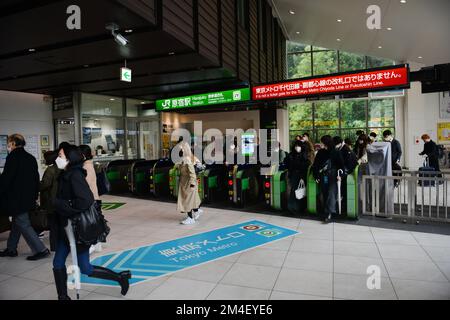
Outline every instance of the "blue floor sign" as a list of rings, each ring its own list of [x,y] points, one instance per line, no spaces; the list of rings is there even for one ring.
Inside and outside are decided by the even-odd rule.
[[[110,268],[118,272],[131,269],[132,275],[131,284],[135,284],[206,263],[215,260],[298,234],[299,232],[258,221],[247,222],[215,230],[178,239],[118,252],[95,258],[91,264]],[[115,282],[92,278],[82,275],[81,282],[87,284],[115,286]]]

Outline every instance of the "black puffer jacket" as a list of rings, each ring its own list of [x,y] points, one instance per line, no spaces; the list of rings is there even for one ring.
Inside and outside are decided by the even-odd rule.
[[[288,169],[288,173],[290,178],[300,176],[300,178],[306,181],[307,174],[309,167],[311,164],[309,160],[308,153],[303,148],[301,153],[299,153],[294,150],[285,158],[285,163]]]
[[[55,205],[56,223],[58,227],[54,229],[57,233],[56,237],[58,240],[62,237],[66,242],[67,239],[64,228],[67,224],[67,220],[74,215],[82,212],[90,208],[90,207],[95,201],[92,193],[86,180],[86,171],[79,165],[65,170],[59,177],[57,194],[54,205]]]

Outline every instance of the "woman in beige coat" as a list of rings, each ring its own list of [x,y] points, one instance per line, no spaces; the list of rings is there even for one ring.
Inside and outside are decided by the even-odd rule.
[[[201,202],[198,192],[198,184],[194,166],[194,158],[188,144],[182,142],[181,149],[183,155],[180,163],[176,164],[180,173],[179,187],[177,209],[182,213],[187,213],[188,217],[180,223],[187,225],[194,224],[199,217],[199,209]]]

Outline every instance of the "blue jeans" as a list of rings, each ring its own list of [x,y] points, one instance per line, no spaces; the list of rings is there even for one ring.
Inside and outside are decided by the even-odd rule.
[[[44,251],[46,248],[42,241],[39,238],[35,231],[32,227],[28,212],[20,213],[13,217],[12,222],[12,226],[10,234],[8,238],[7,244],[7,248],[12,251],[16,251],[21,235],[23,235],[26,242],[32,251],[33,255]]]
[[[53,262],[53,267],[57,270],[64,269],[66,260],[70,252],[70,248],[68,244],[63,240],[59,240],[57,244],[56,251]],[[81,273],[90,276],[93,272],[93,267],[90,263],[89,256],[89,248],[77,253],[78,261],[78,265],[80,269]]]

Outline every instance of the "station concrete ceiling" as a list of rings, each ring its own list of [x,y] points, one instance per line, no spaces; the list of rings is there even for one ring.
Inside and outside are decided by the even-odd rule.
[[[281,0],[273,0],[273,7],[283,24],[288,37],[292,41],[327,48],[340,50],[394,60],[400,62],[412,61],[429,66],[437,64],[450,62],[450,0],[444,0]],[[381,10],[381,30],[369,30],[366,23],[369,16],[366,12],[369,5],[378,5]]]
[[[74,1],[67,0],[0,0],[0,90],[9,90],[54,95],[75,91],[150,99],[168,93],[192,91],[212,87],[218,84],[236,83],[236,78],[220,66],[199,55],[196,51],[162,30],[139,11],[131,10],[136,1],[112,0],[79,0],[74,2],[81,8],[82,25],[80,30],[67,30],[66,23],[68,16],[66,10]],[[130,42],[125,48],[117,44],[105,25],[112,22],[118,24],[121,32]],[[121,67],[125,66],[125,59],[128,67],[133,70],[133,82],[129,83],[119,81]]]

